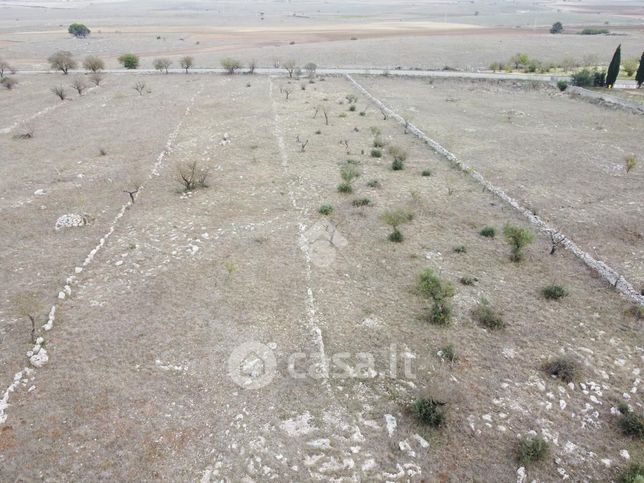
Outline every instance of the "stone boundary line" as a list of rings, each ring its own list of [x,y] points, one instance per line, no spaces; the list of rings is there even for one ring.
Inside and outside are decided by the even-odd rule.
[[[615,107],[631,111],[637,114],[644,114],[644,104],[633,102],[600,92],[595,92],[581,87],[571,86],[564,91],[572,96],[577,96],[588,99],[599,101],[613,107]]]
[[[632,284],[616,271],[601,260],[597,260],[558,230],[524,207],[517,201],[485,179],[480,173],[459,159],[437,142],[426,135],[419,129],[389,108],[384,103],[374,96],[348,74],[345,77],[364,95],[383,111],[400,123],[407,126],[408,130],[431,147],[434,151],[443,156],[462,171],[468,174],[486,189],[507,203],[519,212],[541,231],[550,236],[562,246],[570,251],[590,268],[595,271],[612,286],[629,300],[644,306],[644,296],[637,291]]]

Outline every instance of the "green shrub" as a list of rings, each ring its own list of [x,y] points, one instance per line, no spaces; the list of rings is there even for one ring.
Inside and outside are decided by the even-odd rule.
[[[454,250],[455,253],[466,253],[467,251],[466,247],[463,245],[459,245],[455,247]]]
[[[318,210],[320,214],[326,215],[330,215],[333,211],[333,206],[329,204],[322,204]]]
[[[394,228],[392,232],[388,236],[389,241],[397,243],[404,241],[404,237],[402,233],[398,228]]]
[[[496,233],[495,228],[489,225],[487,225],[483,227],[483,228],[480,232],[481,236],[490,238],[494,238]]]
[[[382,157],[382,153],[381,149],[375,148],[371,150],[371,157],[377,158],[381,158]]]
[[[438,325],[446,325],[450,323],[452,312],[449,304],[449,300],[454,294],[454,286],[448,281],[443,281],[429,269],[425,269],[419,276],[417,284],[417,289],[420,295],[434,302],[429,312],[428,321],[433,324]]]
[[[439,277],[435,275],[431,269],[426,269],[418,276],[417,288],[418,292],[424,297],[433,299],[435,301],[441,301],[450,298],[454,295],[454,287],[449,281],[442,281]]]
[[[430,177],[432,174],[431,170],[423,170],[421,174],[421,176],[426,177]]]
[[[342,166],[340,170],[340,174],[343,181],[337,188],[339,192],[344,193],[353,193],[352,183],[359,175],[359,171],[353,164],[347,164]]]
[[[458,359],[454,346],[450,344],[440,349],[441,356],[446,360],[451,361],[449,362],[454,362]]]
[[[575,381],[579,376],[580,370],[578,362],[571,358],[564,356],[560,356],[544,364],[543,369],[546,373],[562,380],[563,382],[568,383]]]
[[[451,320],[452,316],[452,309],[450,305],[445,302],[435,302],[431,307],[428,316],[428,322],[434,325],[444,326],[449,324]]]
[[[546,299],[551,300],[557,300],[568,295],[568,293],[565,288],[555,284],[551,284],[553,285],[549,285],[542,289],[542,294]]]
[[[608,34],[610,30],[603,28],[596,28],[590,27],[592,28],[585,28],[579,33],[582,35],[593,35]]]
[[[442,407],[445,404],[429,398],[423,398],[415,400],[412,406],[412,410],[417,420],[423,424],[433,428],[437,428],[444,424],[445,418]]]
[[[515,262],[521,261],[523,257],[522,249],[533,240],[534,236],[529,230],[508,224],[504,225],[504,235],[508,243],[511,247],[511,260]]]
[[[371,204],[371,200],[369,198],[363,197],[365,198],[360,198],[354,199],[351,204],[355,207],[359,207],[368,206]]]
[[[371,188],[379,188],[381,187],[381,183],[377,180],[369,180],[371,181],[367,182],[367,186]]]
[[[644,483],[644,465],[637,463],[631,463],[625,472],[623,473],[618,481],[621,483]]]
[[[478,280],[476,277],[464,276],[459,279],[459,280],[462,285],[471,286],[475,284]]]
[[[392,170],[395,171],[402,170],[404,169],[404,165],[403,161],[398,159],[394,159],[394,160],[392,163]]]
[[[122,65],[126,69],[137,69],[139,65],[139,58],[136,54],[128,53],[120,56],[118,60]]]
[[[518,450],[518,461],[522,466],[526,466],[544,459],[549,454],[549,444],[541,437],[536,436],[534,437],[527,437],[520,440]]]
[[[584,87],[593,86],[595,81],[595,74],[588,69],[583,69],[574,73],[571,77],[571,81],[574,86]]]
[[[498,330],[503,329],[506,325],[502,318],[501,314],[490,307],[488,301],[482,300],[474,311],[474,315],[480,324],[491,330]]]
[[[563,92],[564,91],[566,90],[568,86],[568,82],[564,80],[558,80],[556,85],[559,90]]]
[[[356,106],[352,104],[351,106],[350,104],[349,111],[351,112],[355,112],[356,110]]]
[[[619,403],[618,408],[622,416],[619,421],[619,425],[622,431],[625,435],[633,437],[637,439],[644,439],[644,418],[631,410],[626,403]]]
[[[341,193],[352,193],[353,189],[351,184],[346,182],[343,182],[337,186],[337,191]]]

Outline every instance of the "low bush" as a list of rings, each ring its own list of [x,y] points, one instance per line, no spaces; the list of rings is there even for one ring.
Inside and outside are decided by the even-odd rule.
[[[596,28],[592,27],[590,28],[585,28],[579,33],[582,35],[595,35],[608,34],[610,30],[603,28]]]
[[[564,91],[566,90],[568,86],[568,82],[564,80],[558,80],[556,85],[559,90],[563,92]]]
[[[351,184],[346,182],[342,182],[344,183],[340,183],[337,187],[338,192],[347,194],[353,192],[353,188]]]
[[[480,232],[479,232],[481,236],[490,238],[494,238],[496,233],[495,228],[489,225],[487,225],[483,227]]]
[[[531,464],[545,459],[549,452],[549,444],[541,437],[536,436],[534,437],[527,437],[520,440],[517,452],[518,462],[523,466],[527,466]]]
[[[644,418],[633,411],[625,403],[621,403],[618,408],[622,416],[619,421],[619,425],[623,433],[628,436],[638,439],[644,439]]]
[[[564,356],[560,356],[544,364],[542,368],[546,373],[561,380],[566,383],[574,382],[578,377],[580,372],[579,363],[570,357]]]
[[[351,204],[355,207],[359,207],[368,206],[372,203],[370,199],[365,197],[366,198],[360,198],[354,199]]]
[[[371,150],[371,157],[377,158],[381,158],[382,157],[382,153],[381,149],[375,148]]]
[[[393,171],[397,171],[405,169],[404,168],[404,164],[402,160],[398,159],[394,159],[391,166]]]
[[[418,422],[433,428],[437,428],[443,425],[445,421],[445,417],[443,409],[444,403],[442,403],[430,398],[422,398],[416,400],[412,405],[412,410]]]
[[[623,472],[619,479],[619,483],[644,483],[644,465],[637,463],[631,463],[627,469]]]
[[[459,280],[461,284],[467,286],[471,286],[475,284],[479,280],[475,277],[468,276],[464,276],[459,279]]]
[[[498,330],[503,329],[506,325],[502,318],[502,315],[498,312],[491,308],[488,302],[484,300],[482,300],[474,311],[474,315],[480,324],[491,330]]]
[[[595,82],[595,74],[588,69],[583,69],[574,73],[571,77],[571,81],[574,86],[584,87],[593,86]]]
[[[318,212],[321,214],[325,215],[329,215],[333,212],[333,208],[332,205],[328,204],[322,204],[319,209]]]
[[[421,172],[421,176],[426,177],[430,177],[432,174],[431,170],[424,170]]]
[[[626,173],[628,173],[633,169],[635,168],[637,164],[637,160],[635,155],[633,154],[629,154],[625,156],[625,169]]]
[[[381,183],[377,180],[369,180],[371,181],[367,182],[367,186],[371,188],[379,188],[381,187]]]
[[[450,362],[455,362],[458,358],[454,346],[450,344],[450,345],[445,346],[442,348],[440,350],[441,357]]]
[[[18,82],[15,78],[7,76],[6,77],[2,77],[0,80],[0,85],[1,85],[8,90],[12,90]]]
[[[425,298],[433,300],[433,304],[429,312],[428,319],[429,322],[436,325],[446,325],[450,323],[452,312],[449,304],[449,300],[454,294],[454,286],[448,281],[441,280],[431,269],[426,269],[420,275],[417,282],[417,290],[419,294]]]
[[[543,288],[541,292],[544,297],[549,300],[557,300],[562,298],[568,295],[568,291],[560,285],[552,284]]]
[[[207,187],[207,179],[209,172],[207,168],[200,168],[196,160],[179,166],[178,170],[179,180],[182,185],[183,185],[184,191],[192,191],[196,189]]]
[[[459,245],[455,247],[453,249],[455,253],[466,253],[467,251],[466,247],[463,245]]]

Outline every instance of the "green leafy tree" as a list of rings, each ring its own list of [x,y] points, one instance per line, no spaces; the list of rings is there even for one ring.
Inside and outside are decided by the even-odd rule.
[[[635,79],[637,83],[638,88],[640,88],[644,82],[644,52],[643,52],[640,60],[639,67],[637,71]]]
[[[90,29],[83,24],[77,23],[72,23],[68,28],[68,32],[77,38],[85,38],[91,33]]]
[[[508,244],[511,246],[511,260],[515,262],[521,261],[523,257],[522,250],[524,247],[533,241],[534,236],[530,230],[507,224],[504,227],[504,235]]]
[[[554,23],[551,28],[550,31],[551,34],[558,34],[562,32],[563,30],[563,26],[561,22],[558,21]]]
[[[617,79],[620,70],[621,58],[621,43],[617,48],[614,54],[608,69],[606,77],[606,85],[609,89],[613,87],[615,82]]]
[[[122,64],[124,68],[129,69],[137,69],[139,65],[139,57],[136,55],[131,53],[127,53],[122,55],[117,60]]]

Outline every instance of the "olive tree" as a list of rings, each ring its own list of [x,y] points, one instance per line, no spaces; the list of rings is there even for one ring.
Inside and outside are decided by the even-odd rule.
[[[304,68],[307,72],[309,76],[310,77],[314,77],[316,73],[317,69],[317,65],[311,61],[304,66]]]
[[[67,93],[63,87],[62,86],[52,87],[51,92],[54,94],[62,101],[66,99],[67,97]]]
[[[297,63],[293,60],[288,60],[283,64],[283,68],[288,72],[289,76],[289,78],[293,78],[293,74],[297,67]]]
[[[184,69],[186,74],[187,74],[189,69],[193,67],[194,63],[194,61],[193,57],[189,56],[184,56],[186,57],[181,58],[180,63],[181,68]]]
[[[90,55],[85,58],[83,62],[83,65],[85,69],[94,73],[104,69],[105,67],[103,60],[95,56]]]
[[[6,71],[12,72],[11,71],[13,70],[8,62],[0,58],[0,78],[4,77]]]
[[[167,75],[168,71],[168,70],[172,63],[171,59],[165,58],[158,58],[153,61],[153,65],[155,69],[160,71],[161,72],[165,72]]]
[[[58,51],[51,55],[48,59],[51,68],[55,70],[59,70],[66,75],[70,69],[74,69],[78,66],[76,62],[73,58],[73,55],[67,51]]]
[[[87,85],[83,79],[79,77],[74,79],[71,84],[71,87],[78,92],[79,96],[82,96],[84,91],[86,90],[88,86]]]
[[[240,69],[242,66],[241,62],[236,59],[230,58],[228,57],[221,60],[221,64],[224,69],[229,73],[227,74],[234,74],[236,70]]]

